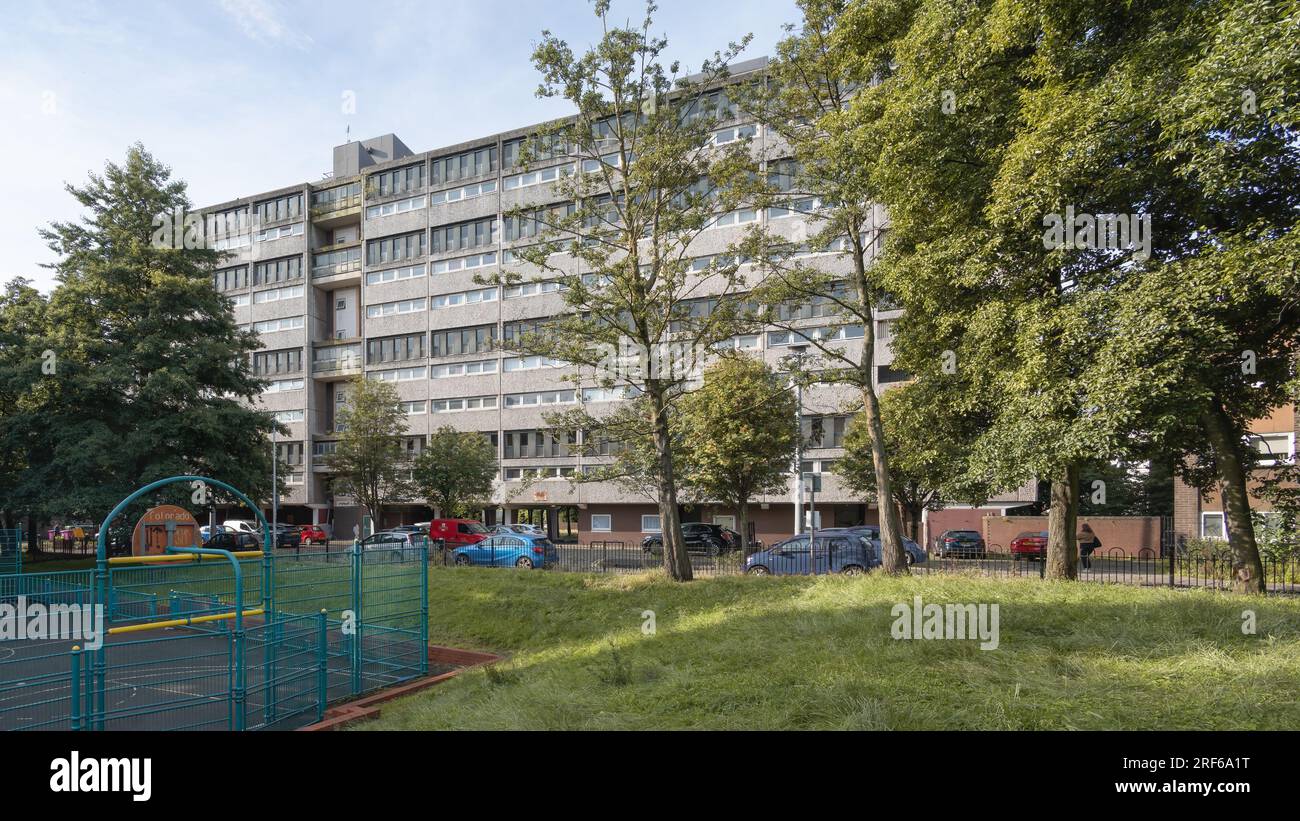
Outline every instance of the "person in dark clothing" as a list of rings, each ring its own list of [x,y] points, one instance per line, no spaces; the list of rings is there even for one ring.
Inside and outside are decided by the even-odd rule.
[[[1092,529],[1089,524],[1085,523],[1081,526],[1076,538],[1078,543],[1083,569],[1091,569],[1091,556],[1101,545],[1101,541]]]

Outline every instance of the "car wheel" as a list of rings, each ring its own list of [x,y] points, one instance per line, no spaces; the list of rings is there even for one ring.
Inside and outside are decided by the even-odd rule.
[[[533,561],[528,557],[521,557],[515,562],[516,566],[522,569],[532,569],[534,566]]]
[[[721,551],[721,545],[715,541],[709,540],[711,541],[706,542],[706,553],[711,557],[717,557]]]
[[[770,575],[770,571],[767,567],[760,565],[754,565],[745,572],[749,575],[760,576]]]
[[[914,564],[915,558],[913,554],[909,551],[905,551],[905,555],[906,559],[905,561],[906,565],[910,567]]]
[[[466,566],[470,564],[470,560],[469,557],[463,554],[456,554],[454,558],[454,564],[460,566]]]
[[[866,573],[866,569],[858,565],[849,565],[844,567],[840,571],[842,575],[851,576],[862,575]]]

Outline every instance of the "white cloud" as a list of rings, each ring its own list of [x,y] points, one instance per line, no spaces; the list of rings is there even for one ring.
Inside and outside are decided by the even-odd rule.
[[[247,36],[253,40],[283,43],[298,48],[305,48],[312,43],[312,38],[304,33],[293,30],[284,22],[278,5],[269,0],[221,0],[221,7],[240,27]]]

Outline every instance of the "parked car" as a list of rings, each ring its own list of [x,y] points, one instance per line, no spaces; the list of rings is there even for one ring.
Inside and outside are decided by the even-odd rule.
[[[1045,555],[1047,544],[1047,531],[1033,532],[1027,531],[1019,534],[1010,542],[1010,553],[1013,561],[1036,559],[1042,559]]]
[[[202,543],[202,547],[225,550],[233,552],[256,550],[261,550],[260,541],[254,534],[235,532],[227,530],[213,535]]]
[[[491,529],[492,535],[527,535],[544,537],[547,535],[544,529],[536,525],[517,523],[510,524],[498,524]]]
[[[324,545],[328,543],[329,539],[325,529],[318,525],[304,525],[299,530],[300,539],[302,544],[310,546],[313,545]]]
[[[983,558],[986,554],[986,547],[984,539],[978,531],[970,530],[945,530],[936,539],[936,551],[941,558],[957,557],[964,558]]]
[[[456,548],[451,554],[453,563],[462,566],[473,565],[499,567],[516,567],[522,569],[547,568],[558,563],[558,552],[555,547],[546,537],[523,534],[496,534],[472,544]]]
[[[429,522],[427,532],[430,539],[439,540],[449,550],[462,546],[476,543],[485,539],[490,535],[489,531],[481,522],[465,519],[436,519]]]
[[[297,527],[286,524],[277,524],[273,530],[273,536],[275,544],[277,548],[298,548],[301,544],[301,536]]]
[[[881,547],[879,525],[860,525],[843,528],[831,528],[817,531],[818,534],[827,533],[850,532],[868,538],[873,542],[877,563],[881,563]],[[923,547],[914,541],[904,537],[903,542],[907,564],[911,565],[923,563],[927,560],[928,554]]]
[[[225,530],[230,532],[251,534],[259,539],[261,535],[260,523],[254,520],[236,519],[228,519],[221,525]]]
[[[407,533],[415,535],[425,535],[427,531],[418,524],[412,524],[408,525],[401,525],[386,529],[389,532],[396,532]]]
[[[220,525],[211,526],[206,524],[201,526],[199,530],[201,541],[206,542],[215,534],[226,532],[224,527]]]
[[[855,575],[867,572],[879,564],[878,550],[866,536],[846,530],[817,531],[813,543],[813,550],[809,551],[809,535],[802,534],[783,541],[768,549],[754,553],[745,560],[746,573],[752,575],[799,575],[811,573],[841,573],[847,575]]]
[[[393,558],[400,559],[418,556],[417,549],[424,546],[424,537],[420,534],[392,531],[380,531],[362,539],[360,543],[363,552],[380,551],[390,551]]]
[[[690,552],[702,552],[712,556],[725,552],[737,549],[741,543],[740,536],[737,532],[718,525],[698,522],[688,522],[681,525],[686,548]],[[663,551],[663,534],[652,534],[643,538],[642,545],[644,552],[660,556]]]

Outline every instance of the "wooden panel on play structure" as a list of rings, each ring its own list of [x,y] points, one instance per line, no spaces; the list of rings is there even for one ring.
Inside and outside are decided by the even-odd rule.
[[[148,510],[138,522],[133,532],[132,543],[132,554],[136,556],[164,554],[168,543],[169,522],[172,526],[171,545],[175,547],[200,547],[199,527],[195,518],[183,508],[173,505],[161,505]]]

